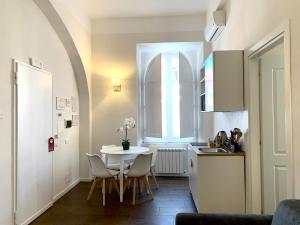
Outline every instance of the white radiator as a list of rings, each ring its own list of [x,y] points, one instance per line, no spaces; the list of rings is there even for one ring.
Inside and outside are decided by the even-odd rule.
[[[182,174],[186,172],[186,165],[185,161],[187,158],[187,152],[185,148],[159,148],[158,151],[157,159],[155,169],[155,173],[158,174]]]

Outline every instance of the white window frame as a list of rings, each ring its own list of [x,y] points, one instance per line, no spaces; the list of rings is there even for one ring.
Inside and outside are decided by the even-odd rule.
[[[180,142],[171,140],[169,141],[164,140],[161,138],[151,138],[143,136],[144,132],[144,90],[144,80],[148,67],[154,58],[158,55],[164,51],[168,51],[168,48],[164,50],[160,49],[152,50],[152,55],[148,61],[142,66],[141,57],[142,51],[149,51],[149,46],[145,48],[145,46],[150,45],[165,45],[170,43],[146,44],[137,44],[137,80],[137,101],[138,105],[137,120],[137,144],[140,145],[156,144],[161,145],[176,145],[185,144],[196,141],[199,141],[199,131],[200,123],[199,125],[200,109],[200,95],[196,94],[199,93],[199,78],[201,62],[203,61],[203,42],[194,42],[192,43],[171,43],[174,45],[178,45],[179,48],[186,44],[197,44],[202,49],[200,50],[196,60],[197,62],[193,68],[192,66],[193,74],[193,79],[194,83],[193,88],[195,96],[194,97],[194,112],[195,116],[194,137],[192,138],[180,138]],[[182,53],[184,53],[180,49],[177,50]]]

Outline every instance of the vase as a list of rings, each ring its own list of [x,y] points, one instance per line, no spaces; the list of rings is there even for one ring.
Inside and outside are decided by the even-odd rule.
[[[130,142],[122,142],[123,150],[129,150],[130,146]]]

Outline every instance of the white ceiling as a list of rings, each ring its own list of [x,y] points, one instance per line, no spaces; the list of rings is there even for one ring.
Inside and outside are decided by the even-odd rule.
[[[209,0],[72,0],[70,4],[75,4],[79,9],[83,10],[83,12],[91,18],[109,18],[132,17],[157,16],[182,15],[193,14],[205,13],[209,2]]]

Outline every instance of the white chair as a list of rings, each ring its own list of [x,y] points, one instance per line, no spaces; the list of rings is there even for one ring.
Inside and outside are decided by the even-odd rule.
[[[120,163],[119,161],[109,157],[107,159],[107,168],[113,170],[120,170]],[[102,162],[106,162],[106,157],[107,157],[104,153],[103,155],[100,151],[101,159],[104,161]],[[103,149],[111,147],[118,147],[115,145],[103,145],[102,148]],[[127,162],[124,162],[124,169],[128,169],[129,165]]]
[[[153,153],[152,156],[152,161],[150,171],[152,177],[157,188],[158,190],[159,186],[157,182],[156,178],[153,172],[156,164],[156,162],[158,151],[158,147],[155,145],[150,145],[149,147],[149,151]]]
[[[112,170],[106,168],[104,163],[99,155],[94,155],[86,153],[87,156],[90,164],[91,170],[91,172],[94,178],[94,180],[87,198],[89,201],[91,197],[97,182],[102,180],[102,188],[103,202],[103,206],[105,206],[105,191],[106,193],[105,186],[106,180],[111,180],[114,185],[118,193],[120,194],[118,185],[115,179],[115,178],[119,173],[118,171]]]
[[[102,153],[101,152],[100,150],[100,156],[104,163],[106,159],[106,155]],[[116,147],[116,145],[102,145],[102,149],[108,148],[111,147]]]
[[[152,199],[154,198],[153,193],[150,187],[148,180],[148,175],[150,172],[152,157],[152,152],[151,152],[147,154],[142,154],[138,155],[134,162],[129,170],[124,171],[125,178],[124,193],[128,184],[129,180],[133,180],[133,197],[132,204],[135,205],[136,190],[137,182],[138,181],[140,185],[144,182],[148,191],[150,194]]]

